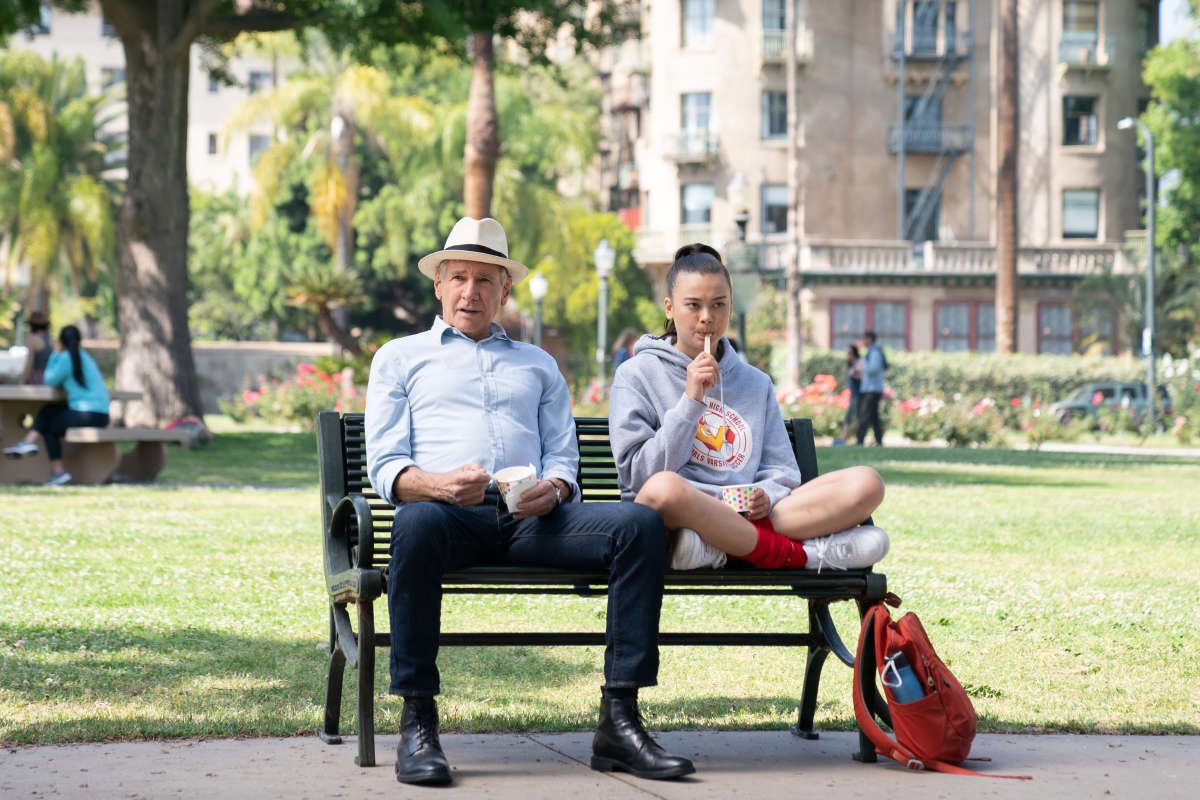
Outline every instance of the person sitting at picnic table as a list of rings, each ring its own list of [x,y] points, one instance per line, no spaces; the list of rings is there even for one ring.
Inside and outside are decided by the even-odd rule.
[[[390,626],[390,693],[404,697],[395,773],[402,783],[447,784],[452,778],[438,735],[436,696],[442,690],[437,666],[443,574],[475,565],[500,564],[603,571],[609,577],[606,643],[598,729],[593,740],[592,768],[601,771],[624,770],[642,778],[672,779],[695,771],[691,760],[666,754],[644,729],[638,709],[638,687],[656,685],[658,662],[657,642],[666,557],[665,532],[658,514],[643,504],[578,502],[579,455],[568,387],[552,356],[531,344],[513,341],[494,319],[516,283],[527,277],[528,267],[509,258],[506,232],[497,220],[464,218],[455,223],[444,248],[419,260],[418,269],[431,280],[442,310],[428,331],[387,342],[373,357],[366,398],[365,433],[368,476],[375,492],[395,506],[387,585]],[[533,465],[537,478],[509,508],[494,487],[492,473],[507,467]]]
[[[39,439],[44,440],[51,467],[52,475],[46,486],[60,486],[69,484],[73,477],[65,469],[62,457],[62,438],[70,427],[106,427],[109,423],[109,409],[110,399],[99,368],[92,356],[81,347],[81,335],[77,326],[69,325],[61,329],[58,341],[59,347],[50,357],[45,368],[44,381],[46,385],[65,389],[68,402],[48,404],[40,409],[35,418],[31,429],[21,441],[4,449],[4,456],[17,459],[39,453]]]
[[[44,311],[36,310],[31,312],[28,320],[29,332],[24,342],[28,352],[25,366],[19,383],[26,385],[42,385],[44,381],[44,373],[53,349],[50,342],[49,331],[49,317]]]
[[[875,526],[861,525],[882,502],[885,487],[878,473],[869,466],[850,467],[802,481],[769,375],[741,361],[724,336],[732,313],[731,280],[717,250],[699,242],[679,248],[667,275],[666,332],[662,337],[642,336],[632,357],[616,375],[611,388],[609,425],[622,496],[656,509],[673,537],[670,561],[672,569],[720,568],[730,555],[761,568],[847,569],[868,567],[884,557],[889,545],[885,532]],[[737,508],[721,500],[726,487],[740,487],[729,496]]]

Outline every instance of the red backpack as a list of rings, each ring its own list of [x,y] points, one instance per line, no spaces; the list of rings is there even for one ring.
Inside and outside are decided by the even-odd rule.
[[[856,720],[879,753],[914,770],[925,769],[947,773],[1025,779],[1031,776],[985,774],[959,766],[968,757],[976,731],[976,713],[965,690],[936,653],[918,617],[912,611],[894,621],[883,602],[869,608],[864,618],[855,661],[853,698]],[[886,714],[874,703],[875,710],[893,729],[895,740],[879,727],[869,706],[868,695],[876,702],[880,699],[874,682],[878,673],[886,695]],[[894,694],[903,688],[910,701],[901,703]],[[914,677],[919,689],[911,684]]]

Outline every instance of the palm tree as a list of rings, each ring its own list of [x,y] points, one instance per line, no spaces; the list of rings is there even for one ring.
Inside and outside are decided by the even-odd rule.
[[[0,265],[6,290],[20,271],[28,270],[28,301],[44,308],[48,288],[79,292],[84,275],[95,281],[102,269],[110,268],[115,259],[115,210],[122,188],[116,172],[122,168],[124,138],[111,127],[119,112],[111,93],[88,93],[82,59],[46,61],[32,52],[10,51],[0,54]]]
[[[360,133],[386,154],[406,159],[427,146],[433,129],[433,109],[428,102],[395,92],[392,78],[378,67],[355,64],[333,50],[317,35],[311,34],[305,48],[307,67],[276,87],[252,96],[228,119],[225,139],[262,121],[270,121],[275,131],[274,142],[263,151],[255,167],[251,206],[253,223],[262,224],[268,217],[287,167],[298,159],[311,161],[310,212],[334,253],[335,272],[351,273],[354,259],[354,220],[359,198],[359,156],[357,150]],[[333,319],[339,328],[344,324],[334,303]],[[311,284],[311,274],[300,283]]]

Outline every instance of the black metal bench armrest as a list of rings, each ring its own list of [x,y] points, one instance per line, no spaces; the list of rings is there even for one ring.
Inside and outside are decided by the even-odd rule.
[[[324,537],[325,571],[328,589],[333,603],[374,599],[382,594],[384,584],[382,570],[374,566],[373,537],[373,524],[370,507],[366,498],[358,494],[344,496],[334,508]]]

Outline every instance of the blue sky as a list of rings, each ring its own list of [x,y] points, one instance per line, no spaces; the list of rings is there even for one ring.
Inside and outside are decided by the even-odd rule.
[[[1187,13],[1187,0],[1162,0],[1160,7],[1160,32],[1161,40],[1165,42],[1184,35],[1188,32],[1189,24]]]

